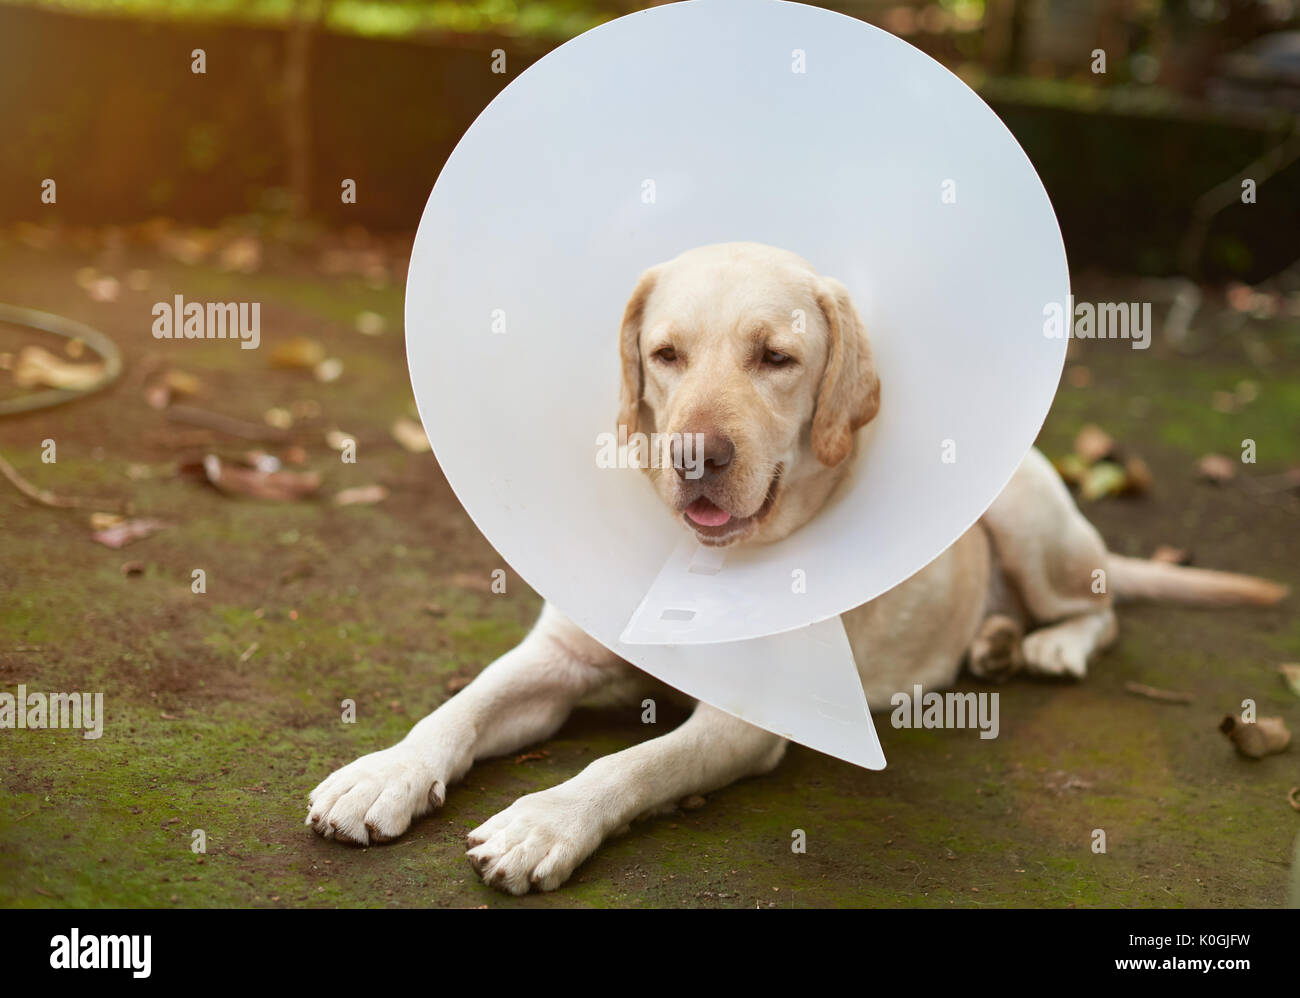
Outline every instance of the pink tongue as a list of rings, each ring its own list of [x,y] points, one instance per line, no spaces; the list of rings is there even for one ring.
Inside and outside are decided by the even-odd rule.
[[[701,497],[689,505],[685,511],[687,516],[694,522],[702,526],[715,527],[726,524],[731,518],[731,514],[715,506],[709,499]]]

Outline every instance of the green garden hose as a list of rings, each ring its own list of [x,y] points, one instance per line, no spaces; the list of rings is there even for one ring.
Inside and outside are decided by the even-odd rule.
[[[104,367],[103,375],[89,387],[77,389],[53,389],[0,401],[0,416],[31,412],[60,404],[98,392],[113,382],[121,374],[122,364],[120,353],[116,345],[109,337],[95,329],[79,322],[57,315],[32,309],[0,303],[0,322],[34,328],[73,340],[79,340],[102,359]]]

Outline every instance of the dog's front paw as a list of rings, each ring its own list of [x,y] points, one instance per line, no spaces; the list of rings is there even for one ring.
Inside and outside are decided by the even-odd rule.
[[[508,808],[469,833],[467,858],[486,884],[516,895],[522,895],[534,888],[544,891],[552,890],[564,883],[577,867],[596,850],[605,837],[592,813],[590,802],[560,786],[521,798]]]
[[[412,820],[443,804],[447,786],[432,767],[398,745],[362,757],[334,772],[309,794],[310,805],[306,823],[323,836],[364,845],[392,840],[406,831]]]

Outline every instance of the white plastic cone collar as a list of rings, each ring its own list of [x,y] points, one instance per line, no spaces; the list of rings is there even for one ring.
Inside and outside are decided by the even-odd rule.
[[[1049,200],[1025,154],[991,110],[946,68],[889,34],[837,13],[773,0],[698,0],[649,9],[608,23],[557,48],[508,85],[465,134],[442,171],[423,215],[409,267],[406,314],[408,358],[421,417],[447,480],[486,537],[528,583],[602,643],[666,682],[735,715],[841,758],[878,768],[883,762],[837,615],[892,589],[952,544],[995,499],[1031,445],[1048,410],[1063,366],[1066,340],[1044,336],[1044,309],[1070,293],[1065,254]],[[597,461],[599,436],[616,430],[619,378],[616,334],[624,306],[643,270],[698,245],[752,240],[791,250],[846,285],[867,327],[882,385],[882,409],[865,431],[851,476],[812,522],[774,545],[728,550],[720,566],[693,573],[687,532],[638,471],[601,468]],[[807,591],[791,591],[796,568]]]

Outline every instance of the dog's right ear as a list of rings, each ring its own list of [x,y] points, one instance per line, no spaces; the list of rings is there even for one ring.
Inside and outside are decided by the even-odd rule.
[[[642,274],[624,312],[620,333],[619,345],[622,374],[618,425],[625,427],[628,436],[636,432],[644,386],[643,372],[640,351],[640,339],[646,304],[657,278],[657,268],[650,268]]]

